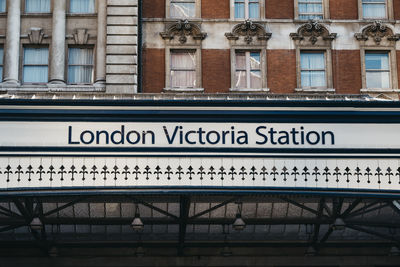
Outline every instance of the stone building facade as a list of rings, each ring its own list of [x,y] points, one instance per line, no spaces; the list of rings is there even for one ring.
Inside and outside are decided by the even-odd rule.
[[[167,0],[143,0],[143,92],[152,93],[182,91],[212,93],[251,92],[267,92],[273,94],[311,93],[348,94],[367,94],[398,99],[399,67],[400,60],[399,47],[400,29],[396,21],[400,18],[400,2],[395,0],[383,0],[371,5],[368,1],[356,0],[315,1],[277,0],[244,1],[220,0],[191,1],[192,14],[176,13],[174,8],[180,8],[178,2]],[[196,51],[196,86],[171,88],[170,84],[174,71],[170,69],[171,52]],[[236,60],[245,56],[245,52],[255,52],[254,56],[260,61],[256,70],[243,69]],[[234,72],[238,75],[250,72],[258,77],[255,85],[240,83]],[[320,74],[316,74],[316,70],[307,69],[305,61],[312,57],[321,57]],[[186,26],[199,29],[192,31],[178,30],[174,28],[180,20],[187,20]],[[385,64],[376,69],[371,65],[375,59]],[[321,82],[309,77],[315,74],[321,76]],[[179,38],[182,34],[188,37],[186,41]],[[384,69],[386,74],[378,73]],[[201,38],[195,34],[201,32]]]
[[[2,77],[1,90],[7,92],[65,92],[110,93],[133,93],[137,91],[138,59],[138,0],[97,0],[87,1],[47,0],[41,1],[19,0],[3,0],[0,16],[0,43],[2,62]]]

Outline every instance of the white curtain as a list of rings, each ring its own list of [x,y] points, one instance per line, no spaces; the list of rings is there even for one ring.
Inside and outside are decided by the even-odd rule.
[[[171,52],[171,87],[189,87],[193,88],[196,87],[196,67],[195,52]]]
[[[0,12],[6,12],[6,0],[0,0]]]
[[[23,80],[24,83],[48,83],[48,48],[33,48],[25,47],[24,50],[24,57]]]
[[[4,51],[3,47],[0,47],[0,81],[4,80],[3,79],[3,55]]]
[[[367,88],[390,88],[390,74],[389,61],[389,57],[388,53],[368,53],[368,51],[365,55],[366,74],[366,78]]]
[[[363,17],[366,18],[385,18],[386,16],[386,0],[363,0]]]
[[[26,0],[25,5],[25,12],[28,13],[50,13],[50,0]]]
[[[322,19],[323,9],[322,0],[299,0],[298,6],[299,14],[299,18],[302,19]]]
[[[301,83],[302,87],[321,87],[326,86],[325,60],[324,53],[301,53]]]
[[[245,0],[236,0],[235,3],[234,8],[235,6],[235,18],[245,18]]]
[[[95,11],[95,0],[70,0],[70,13],[94,13]]]
[[[259,0],[249,0],[249,18],[258,18],[260,17],[259,6]]]
[[[188,18],[195,17],[195,3],[193,2],[187,2],[171,1],[170,8],[170,16],[174,18]]]
[[[68,83],[73,84],[87,84],[92,83],[93,71],[93,49],[87,48],[69,48],[68,61]]]

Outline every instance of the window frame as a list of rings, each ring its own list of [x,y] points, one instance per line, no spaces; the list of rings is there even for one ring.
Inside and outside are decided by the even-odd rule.
[[[201,17],[201,0],[194,0],[190,1],[188,0],[188,2],[195,2],[195,15],[194,17],[182,18],[178,18],[172,17],[170,12],[171,4],[174,0],[166,0],[166,6],[165,4],[166,11],[165,9],[166,18],[177,20],[175,19],[189,19],[187,20],[196,19],[200,19]]]
[[[241,46],[233,46],[231,49],[231,86],[230,91],[235,92],[268,92],[269,90],[267,87],[267,51],[264,46],[253,46],[249,47],[249,46],[245,47]],[[248,88],[250,87],[243,88],[239,88],[235,86],[236,82],[236,52],[260,52],[260,58],[261,84],[261,88]],[[249,75],[246,69],[246,75]],[[249,81],[246,82],[249,83]],[[246,68],[247,70],[247,65]]]
[[[5,1],[5,7],[4,11],[0,11],[0,14],[4,14],[7,13],[7,0],[3,0]]]
[[[202,87],[202,74],[201,63],[202,65],[201,58],[201,47],[195,46],[191,46],[180,46],[179,47],[173,46],[167,46],[165,50],[165,86],[164,91],[168,91],[189,92],[201,92],[205,90]],[[195,72],[196,70],[196,83],[195,87],[172,87],[171,80],[171,61],[172,51],[194,51],[195,55],[196,63]]]
[[[69,16],[88,16],[97,15],[98,6],[98,2],[97,0],[93,0],[94,2],[94,9],[93,13],[72,13],[70,9],[71,5],[70,2],[72,1],[68,0],[67,3],[66,10],[66,14]]]
[[[367,47],[361,47],[360,51],[361,57],[362,79],[362,87],[361,92],[365,93],[374,92],[399,92],[398,85],[397,65],[396,58],[396,47],[387,47],[369,46]],[[368,88],[367,85],[366,75],[367,71],[366,66],[366,52],[387,52],[389,61],[389,74],[390,88]]]
[[[322,5],[323,13],[322,11],[323,18],[318,21],[329,19],[330,17],[329,4],[329,0],[322,0]],[[294,0],[294,6],[295,16],[295,20],[306,21],[310,20],[308,19],[301,19],[299,18],[300,14],[299,9],[299,1],[305,1],[303,0]]]
[[[96,60],[95,50],[95,46],[90,44],[86,45],[75,45],[69,44],[67,45],[66,54],[66,58],[65,65],[66,63],[65,73],[66,71],[65,76],[66,84],[69,86],[79,86],[92,85],[94,84],[95,74],[95,68],[96,64],[95,60]],[[70,67],[69,60],[69,56],[70,48],[93,49],[92,50],[92,55],[93,59],[92,70],[91,82],[87,83],[69,83],[68,74],[69,76],[69,65]],[[86,65],[73,65],[76,66],[88,66]]]
[[[333,83],[332,60],[332,51],[330,47],[325,47],[321,46],[317,47],[310,47],[304,46],[306,47],[297,47],[296,52],[296,61],[297,83],[297,88],[294,90],[297,92],[335,92],[335,89],[333,87]],[[326,86],[319,86],[303,87],[301,80],[301,53],[304,52],[323,52],[325,61],[325,68]]]
[[[363,11],[363,0],[358,0],[358,8],[359,20],[371,20],[369,21],[378,20],[394,20],[393,1],[394,0],[385,0],[385,6],[386,6],[385,10],[386,16],[382,18],[367,18],[369,17],[364,18]]]
[[[22,52],[21,61],[22,61],[21,68],[20,76],[21,74],[20,80],[22,85],[45,85],[49,82],[50,76],[50,48],[48,44],[42,44],[38,45],[34,44],[23,44],[21,54]],[[47,48],[48,54],[48,60],[47,65],[43,64],[31,64],[29,65],[25,64],[25,49],[27,48]],[[47,66],[47,81],[45,82],[25,82],[24,79],[25,66]]]
[[[26,15],[37,15],[41,14],[39,15],[48,14],[52,14],[53,6],[53,2],[52,0],[48,0],[50,1],[50,10],[47,12],[27,12],[26,9],[27,0],[22,0],[21,6],[23,14]]]
[[[230,0],[230,19],[232,20],[239,21],[243,21],[249,19],[248,16],[248,11],[247,13],[247,17],[246,14],[246,10],[248,10],[248,5],[247,7],[245,2],[245,18],[235,18],[235,0]],[[259,18],[253,18],[250,20],[256,21],[260,20],[265,19],[265,1],[267,0],[259,0]],[[247,2],[248,4],[248,0],[244,0]]]

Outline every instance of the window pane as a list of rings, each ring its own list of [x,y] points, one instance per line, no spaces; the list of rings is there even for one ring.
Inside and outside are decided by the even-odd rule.
[[[383,72],[368,72],[367,70],[366,77],[367,88],[390,88],[390,72],[387,71]]]
[[[363,0],[363,17],[366,18],[385,18],[386,16],[386,0]]]
[[[235,2],[235,18],[245,18],[245,5],[244,1],[240,1]]]
[[[256,52],[251,52],[250,55],[250,66],[251,70],[260,70],[261,63],[260,62],[260,53]]]
[[[85,83],[92,83],[93,71],[93,50],[89,48],[69,48],[68,61],[68,83],[78,84]]]
[[[94,0],[70,0],[70,13],[94,13],[94,7],[95,5]]]
[[[254,71],[254,70],[250,72],[251,86],[251,88],[260,89],[262,86],[261,79],[261,71]]]
[[[24,66],[23,78],[23,82],[26,83],[47,83],[48,81],[48,67],[46,66]]]
[[[366,52],[365,57],[366,62],[365,62],[367,71],[368,70],[389,70],[389,58],[388,53],[376,53]]]
[[[318,53],[310,52],[302,52],[301,55],[301,69],[304,70],[324,70],[325,68],[325,60],[324,53],[322,52],[316,52]]]
[[[247,71],[236,71],[235,76],[235,87],[238,88],[245,88],[247,87],[246,72]]]
[[[6,0],[0,0],[0,12],[5,12],[6,10]]]
[[[326,86],[326,84],[325,71],[302,71],[301,74],[301,83],[302,87],[322,87]]]
[[[180,2],[171,2],[170,7],[170,16],[174,18],[184,18],[195,17],[195,3],[193,2],[188,3]]]
[[[45,48],[41,47],[43,48],[25,48],[24,51],[24,65],[26,64],[30,64],[30,65],[34,64],[39,65],[47,65],[48,63],[48,48]]]
[[[28,13],[50,13],[50,0],[26,0],[25,5],[25,12]]]
[[[196,71],[176,71],[172,70],[171,73],[171,83],[172,87],[189,87],[194,88],[196,85]]]
[[[249,18],[258,18],[260,17],[259,12],[259,1],[257,0],[249,0]]]
[[[241,70],[245,70],[246,68],[246,56],[245,52],[237,52],[236,55],[236,69]]]
[[[195,54],[194,52],[180,51],[175,51],[171,53],[171,68],[174,69],[194,69],[196,66]]]
[[[3,55],[4,51],[3,47],[0,47],[0,81],[2,81],[3,77]]]

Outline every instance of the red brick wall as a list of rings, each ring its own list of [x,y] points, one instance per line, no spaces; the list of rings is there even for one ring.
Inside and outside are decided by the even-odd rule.
[[[231,76],[230,69],[231,65],[230,60],[230,50],[202,50],[202,74],[203,78],[202,83],[206,93],[228,93],[231,85]]]
[[[333,19],[358,19],[358,0],[333,0],[329,1],[330,13],[330,18]],[[399,0],[394,0],[397,1]]]
[[[267,0],[265,1],[266,7],[266,18],[275,19],[285,19],[285,18],[289,19],[293,19],[294,17],[294,1],[292,0]]]
[[[145,48],[143,51],[143,93],[161,93],[165,85],[165,49],[154,49]]]
[[[394,17],[396,20],[400,20],[400,0],[393,0],[394,16]]]
[[[337,94],[360,94],[360,89],[362,88],[361,67],[360,50],[336,50],[332,52],[333,78],[334,86]]]
[[[201,14],[202,18],[212,18],[219,19],[226,18],[226,19],[230,18],[230,1],[228,0],[202,0],[201,3]]]
[[[267,78],[268,86],[272,93],[282,94],[289,93],[294,93],[294,89],[297,85],[296,74],[296,54],[295,50],[267,50]]]
[[[165,0],[143,0],[142,5],[143,14],[143,18],[165,18]]]

